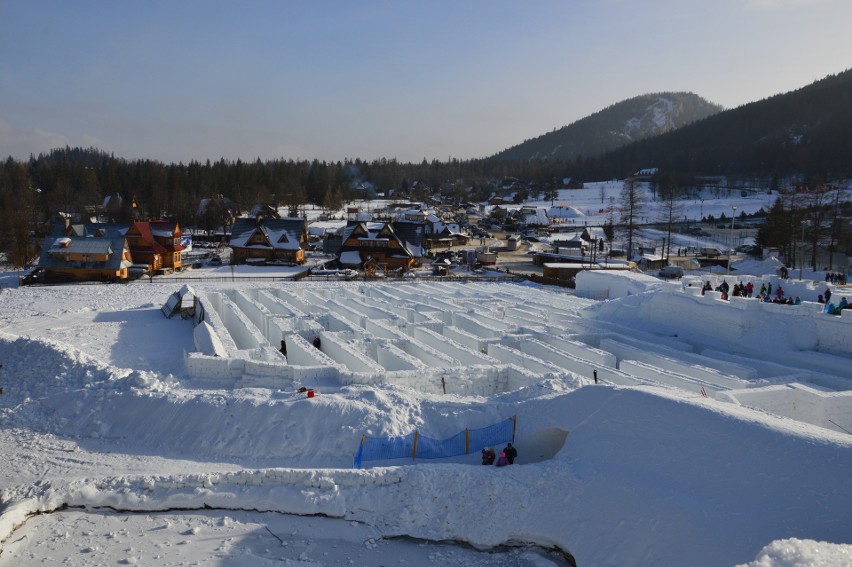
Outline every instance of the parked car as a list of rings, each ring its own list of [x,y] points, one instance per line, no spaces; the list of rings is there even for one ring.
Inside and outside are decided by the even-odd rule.
[[[21,277],[21,284],[26,285],[37,283],[43,281],[44,281],[44,269],[39,267],[35,267],[27,270]]]
[[[671,265],[662,267],[657,275],[663,278],[682,278],[684,274],[683,270],[680,266]]]

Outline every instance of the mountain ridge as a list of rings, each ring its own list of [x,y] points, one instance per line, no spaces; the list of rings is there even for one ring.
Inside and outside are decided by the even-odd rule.
[[[530,160],[571,161],[581,158],[596,157],[623,146],[654,136],[675,130],[685,125],[721,112],[724,108],[690,92],[662,92],[639,95],[614,104],[570,124],[499,152],[490,158],[499,161],[525,161]]]
[[[852,150],[852,68],[788,92],[778,94],[724,111],[666,133],[614,149],[578,165],[586,176],[621,174],[642,167],[656,167],[680,173],[776,176],[800,175],[826,178],[847,176],[852,170],[849,160]]]

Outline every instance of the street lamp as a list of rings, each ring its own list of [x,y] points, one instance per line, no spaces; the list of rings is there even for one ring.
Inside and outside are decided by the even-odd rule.
[[[735,214],[737,207],[732,205],[731,235],[730,244],[728,250],[728,254],[727,271],[730,275],[731,261],[731,254],[732,250],[731,248],[733,244],[734,240],[734,224]]]

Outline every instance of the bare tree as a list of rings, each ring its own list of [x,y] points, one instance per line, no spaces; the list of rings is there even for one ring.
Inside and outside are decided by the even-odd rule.
[[[683,210],[683,205],[676,197],[680,194],[673,183],[666,182],[659,185],[659,194],[661,202],[658,212],[658,221],[666,225],[666,241],[665,256],[667,265],[670,256],[671,248],[671,238],[674,223],[682,216]]]
[[[640,183],[633,177],[629,177],[624,180],[621,192],[621,204],[620,219],[621,227],[625,234],[627,241],[627,250],[628,258],[632,256],[634,234],[638,228],[640,216],[643,210],[643,204]]]

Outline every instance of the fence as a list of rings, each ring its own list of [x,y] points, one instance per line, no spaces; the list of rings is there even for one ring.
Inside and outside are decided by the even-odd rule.
[[[402,437],[371,437],[363,436],[354,458],[354,468],[362,468],[363,461],[387,460],[406,458],[436,459],[470,454],[471,450],[478,451],[485,447],[514,441],[517,421],[517,415],[497,423],[480,429],[466,429],[449,438],[441,440],[422,435],[417,431]]]

